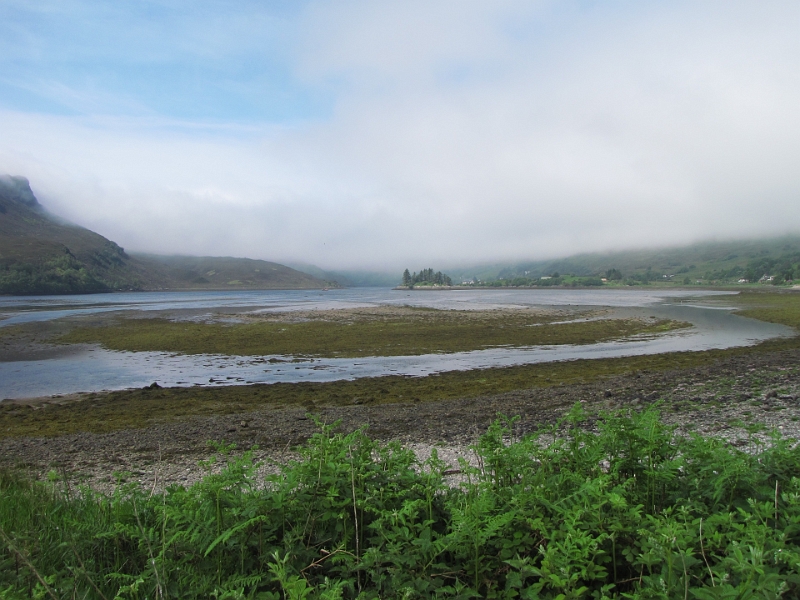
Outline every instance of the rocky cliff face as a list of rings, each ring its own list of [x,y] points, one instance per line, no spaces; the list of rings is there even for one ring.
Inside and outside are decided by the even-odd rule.
[[[4,204],[3,199],[7,202],[15,202],[32,209],[42,209],[32,190],[28,179],[20,176],[0,175],[0,201]]]

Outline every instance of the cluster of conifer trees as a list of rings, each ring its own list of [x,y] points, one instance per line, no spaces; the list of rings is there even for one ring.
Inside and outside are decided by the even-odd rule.
[[[448,286],[452,286],[452,281],[450,277],[440,271],[434,272],[432,268],[424,269],[419,272],[410,273],[406,268],[402,277],[402,285],[412,287],[417,284],[439,285]]]

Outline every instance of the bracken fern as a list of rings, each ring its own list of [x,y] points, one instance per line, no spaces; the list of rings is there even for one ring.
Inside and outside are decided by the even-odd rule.
[[[115,599],[206,598],[301,599],[372,598],[631,598],[697,599],[798,597],[800,590],[800,453],[794,441],[773,435],[764,443],[751,442],[745,451],[714,437],[682,437],[661,422],[657,411],[588,415],[577,405],[559,424],[517,440],[514,418],[500,417],[474,447],[478,466],[461,463],[462,483],[447,485],[444,464],[435,453],[424,463],[397,443],[379,444],[362,430],[341,434],[334,425],[318,424],[320,430],[300,450],[300,458],[265,480],[258,480],[252,451],[237,452],[233,446],[216,443],[207,476],[191,487],[174,486],[156,494],[121,482],[112,495],[77,488],[55,472],[45,481],[33,481],[14,472],[0,472],[0,598],[84,598]]]

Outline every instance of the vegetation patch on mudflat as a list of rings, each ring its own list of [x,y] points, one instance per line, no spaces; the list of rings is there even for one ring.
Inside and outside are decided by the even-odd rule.
[[[710,301],[729,306],[736,306],[737,314],[758,320],[786,325],[800,332],[800,290],[773,290],[765,289],[743,291],[734,296],[720,296]]]
[[[111,496],[74,488],[54,471],[47,482],[32,481],[13,473],[0,473],[0,586],[5,597],[156,598],[508,598],[760,598],[797,597],[800,585],[800,445],[774,434],[766,443],[754,436],[745,450],[715,436],[679,436],[652,411],[587,415],[578,405],[559,422],[519,439],[513,419],[499,419],[474,443],[475,465],[461,461],[455,482],[450,468],[434,453],[423,463],[399,443],[378,444],[360,429],[344,435],[325,425],[299,450],[299,457],[265,481],[256,475],[252,451],[236,456],[229,445],[216,445],[223,471],[211,473],[215,460],[205,462],[209,474],[190,487],[175,486],[159,491],[122,483]]]
[[[112,350],[178,352],[187,354],[272,355],[334,357],[395,356],[470,351],[494,347],[569,344],[586,344],[619,339],[635,335],[660,334],[689,324],[656,319],[596,318],[572,314],[563,322],[565,314],[532,310],[462,311],[388,307],[375,309],[289,313],[259,318],[250,317],[245,323],[196,322],[158,319],[123,318],[101,325],[77,327],[57,340],[63,343],[97,343]]]
[[[530,413],[536,422],[541,406],[557,406],[606,394],[615,399],[628,390],[629,399],[657,397],[664,389],[676,387],[686,372],[692,381],[712,381],[724,374],[740,372],[756,364],[760,370],[795,366],[800,339],[794,338],[764,343],[758,347],[593,360],[582,360],[444,373],[422,377],[390,376],[342,381],[262,384],[215,387],[157,387],[21,401],[0,401],[0,439],[29,437],[46,438],[86,432],[102,434],[129,429],[139,429],[180,422],[197,423],[199,419],[231,416],[224,427],[190,434],[204,436],[200,441],[226,435],[228,424],[235,430],[241,420],[263,419],[265,429],[249,428],[244,433],[258,443],[292,444],[304,440],[298,420],[308,412],[315,413],[341,407],[355,407],[363,415],[354,422],[382,422],[382,414],[386,416],[384,427],[390,435],[412,439],[429,425],[413,417],[424,406],[434,407],[428,416],[437,431],[444,431],[442,423],[447,421],[447,431],[472,430],[477,422],[483,426],[499,411],[509,412],[508,394],[516,394],[519,413]],[[393,411],[413,416],[392,422]],[[7,452],[6,459],[13,459],[19,448]],[[694,396],[680,397],[691,406]],[[758,379],[758,373],[749,373],[749,379]]]

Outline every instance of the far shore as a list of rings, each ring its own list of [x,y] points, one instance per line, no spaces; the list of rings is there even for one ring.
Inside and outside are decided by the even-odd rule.
[[[397,291],[447,291],[470,290],[580,290],[618,290],[651,289],[693,291],[706,291],[710,290],[721,291],[738,291],[767,289],[765,291],[800,291],[800,284],[789,287],[782,286],[743,285],[739,286],[731,285],[700,285],[694,286],[678,285],[638,284],[633,285],[574,286],[570,285],[536,286],[498,286],[464,285],[445,286],[441,285],[423,286],[396,286],[390,289]]]

